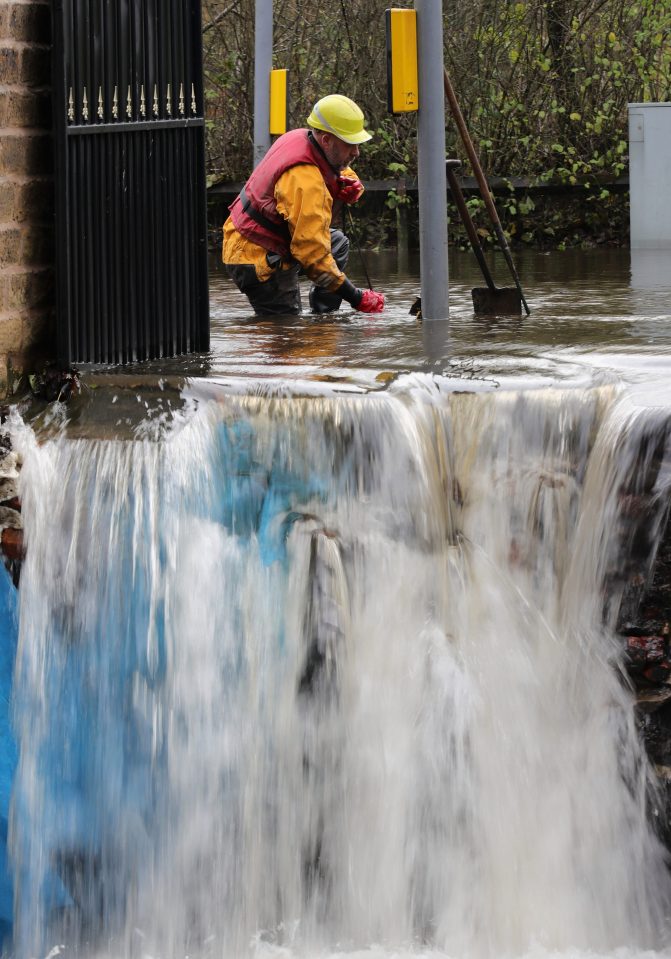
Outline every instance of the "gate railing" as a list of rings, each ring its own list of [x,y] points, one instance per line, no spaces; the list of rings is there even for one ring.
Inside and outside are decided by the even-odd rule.
[[[56,145],[57,246],[57,322],[59,359],[64,363],[123,363],[208,349],[209,333],[201,28],[199,0],[56,0],[54,7],[54,122]]]

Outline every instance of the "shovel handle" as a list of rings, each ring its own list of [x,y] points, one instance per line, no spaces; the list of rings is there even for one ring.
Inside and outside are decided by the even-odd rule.
[[[495,284],[484,255],[479,238],[466,204],[461,188],[454,170],[461,165],[459,161],[446,160],[446,173],[451,193],[467,233],[473,251],[480,266],[484,278],[488,287],[493,293],[496,289]]]
[[[527,315],[531,314],[523,293],[518,276],[512,258],[511,252],[497,213],[488,184],[481,167],[480,163],[457,100],[446,67],[443,71],[445,94],[454,120],[464,145],[481,193],[482,198],[495,230],[501,248],[519,293]]]

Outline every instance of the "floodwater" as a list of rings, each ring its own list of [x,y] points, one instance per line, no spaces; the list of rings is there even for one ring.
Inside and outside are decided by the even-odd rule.
[[[123,368],[82,367],[85,385],[114,387],[121,402],[125,386],[134,391],[130,404],[120,403],[111,425],[135,424],[139,413],[159,409],[144,393],[158,382],[181,391],[186,379],[205,380],[236,392],[256,389],[297,393],[378,391],[405,374],[434,373],[468,390],[594,385],[621,380],[629,384],[634,401],[646,405],[666,404],[671,398],[671,252],[600,250],[515,254],[514,259],[531,315],[494,317],[474,315],[470,289],[485,285],[471,253],[451,251],[449,321],[420,322],[409,311],[420,293],[419,256],[399,257],[395,251],[352,256],[349,273],[355,283],[366,286],[366,269],[375,288],[386,292],[385,313],[371,317],[344,307],[333,315],[268,318],[254,316],[245,297],[238,292],[213,254],[210,273],[211,347],[209,353],[129,365]],[[109,420],[103,390],[97,397],[85,389],[84,397],[70,409],[71,424],[90,411],[94,423]],[[514,286],[502,254],[488,255],[497,287]],[[307,284],[303,284],[304,302],[307,310]]]
[[[210,372],[217,375],[287,376],[311,379],[336,378],[372,388],[388,379],[383,375],[422,370],[496,381],[514,379],[518,387],[523,380],[533,385],[582,380],[598,368],[617,370],[636,378],[636,371],[653,369],[667,375],[671,340],[671,256],[640,253],[632,263],[630,252],[598,250],[516,256],[517,270],[532,314],[518,318],[474,316],[470,289],[485,286],[472,254],[452,253],[450,263],[450,324],[420,322],[408,312],[420,292],[419,259],[413,258],[400,270],[397,254],[365,254],[366,265],[374,287],[387,293],[387,306],[382,316],[371,317],[342,310],[342,318],[317,319],[308,315],[281,323],[250,317],[246,302],[220,270],[211,276],[212,322],[212,356]],[[514,286],[503,257],[493,256],[491,261],[497,287]],[[354,258],[353,281],[365,286],[365,276]]]

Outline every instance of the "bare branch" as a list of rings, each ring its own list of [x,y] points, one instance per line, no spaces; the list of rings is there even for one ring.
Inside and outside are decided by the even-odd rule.
[[[202,27],[202,33],[204,34],[214,27],[219,23],[240,4],[240,0],[231,0],[233,1]]]

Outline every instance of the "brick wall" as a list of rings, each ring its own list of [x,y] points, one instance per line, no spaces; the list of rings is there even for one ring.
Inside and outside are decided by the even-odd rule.
[[[53,195],[50,84],[50,0],[0,0],[0,395],[14,386],[19,371],[35,368],[51,351],[53,304]]]

